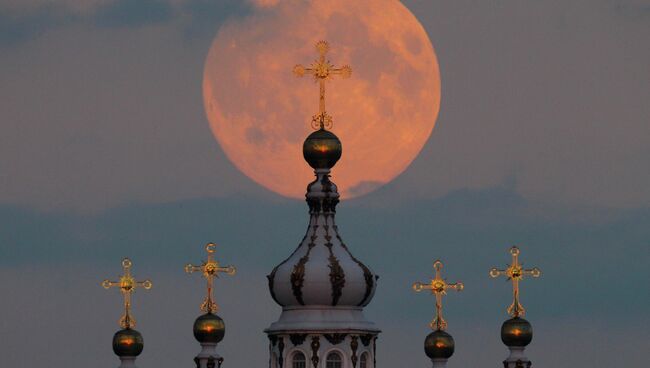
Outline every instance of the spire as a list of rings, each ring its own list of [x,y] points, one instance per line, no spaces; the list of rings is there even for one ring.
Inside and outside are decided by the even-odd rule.
[[[119,287],[124,299],[124,313],[119,322],[122,329],[116,332],[113,338],[112,346],[115,354],[120,358],[121,362],[120,368],[135,368],[135,359],[143,351],[143,339],[141,334],[132,328],[135,326],[135,320],[131,314],[131,295],[137,287],[142,287],[147,290],[153,286],[151,280],[138,281],[131,275],[130,270],[132,266],[132,262],[127,258],[123,258],[122,265],[124,273],[120,276],[119,281],[111,281],[107,279],[102,282],[102,286],[106,289],[113,287]]]
[[[308,164],[314,169],[316,179],[308,184],[306,198],[309,207],[310,221],[306,237],[293,255],[275,268],[269,276],[269,285],[273,297],[282,307],[319,305],[328,306],[364,306],[369,303],[374,292],[376,279],[368,267],[355,258],[341,239],[335,221],[336,206],[340,196],[335,183],[330,180],[330,172],[342,155],[342,145],[337,136],[326,128],[331,127],[331,120],[325,109],[325,81],[337,74],[348,78],[351,74],[351,69],[348,65],[337,69],[324,57],[330,48],[326,41],[321,41],[315,44],[320,56],[308,69],[299,64],[293,68],[297,75],[311,74],[320,85],[320,115],[314,115],[312,123],[317,130],[308,136],[303,145],[303,155]]]
[[[537,267],[530,269],[525,269],[519,262],[519,257],[520,251],[518,247],[514,246],[509,249],[512,256],[512,262],[506,269],[502,270],[496,268],[490,269],[490,276],[494,278],[503,275],[512,282],[513,292],[513,301],[507,310],[508,314],[513,317],[507,320],[502,324],[501,331],[501,336],[502,342],[510,349],[510,354],[503,363],[505,368],[530,368],[532,364],[528,358],[524,354],[525,347],[532,341],[533,333],[532,326],[528,321],[523,318],[525,311],[519,300],[519,282],[525,276],[529,275],[535,278],[540,276],[541,272]]]
[[[436,260],[433,265],[435,272],[435,277],[429,283],[425,284],[418,282],[414,283],[412,287],[415,292],[420,292],[424,290],[431,290],[431,293],[435,295],[436,301],[436,316],[429,326],[435,330],[426,337],[424,345],[425,353],[431,360],[434,368],[445,368],[447,361],[453,354],[455,347],[455,343],[453,337],[445,331],[447,324],[442,315],[442,297],[447,294],[448,289],[460,291],[464,289],[464,284],[459,282],[455,283],[449,283],[442,277],[441,272],[443,265],[440,260]]]
[[[306,161],[314,170],[315,178],[307,187],[306,200],[309,207],[309,224],[305,236],[293,253],[268,274],[269,289],[272,297],[283,309],[278,320],[265,330],[270,340],[271,365],[279,367],[290,366],[294,363],[303,366],[308,362],[315,367],[350,361],[353,367],[374,367],[376,339],[380,331],[363,315],[363,308],[371,301],[376,288],[377,276],[365,265],[354,257],[340,235],[335,220],[336,209],[340,196],[335,183],[330,180],[330,172],[342,155],[342,145],[337,136],[329,130],[332,126],[332,119],[325,109],[325,82],[334,75],[349,77],[352,69],[348,66],[336,68],[325,58],[330,46],[322,40],[316,46],[320,57],[308,68],[298,64],[293,72],[299,76],[310,73],[320,85],[319,114],[312,116],[312,127],[316,130],[307,137],[303,145],[303,155]]]
[[[196,340],[201,344],[201,350],[194,360],[197,368],[220,368],[224,359],[217,353],[216,348],[217,344],[222,341],[225,335],[225,324],[222,318],[215,314],[218,310],[218,305],[214,302],[213,293],[213,284],[214,278],[218,278],[220,273],[224,273],[229,275],[233,275],[237,272],[234,266],[221,267],[220,263],[214,259],[216,244],[212,243],[208,243],[205,248],[208,255],[207,261],[203,261],[199,266],[188,264],[184,267],[187,273],[200,272],[207,282],[207,291],[206,296],[201,306],[201,310],[206,312],[195,320],[193,327],[193,333]]]

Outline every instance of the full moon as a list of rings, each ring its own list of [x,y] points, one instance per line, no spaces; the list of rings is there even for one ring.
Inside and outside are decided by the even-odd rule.
[[[352,67],[352,75],[349,79],[334,78],[326,82],[326,109],[333,118],[332,131],[341,139],[344,153],[332,172],[332,180],[338,185],[341,195],[348,198],[366,194],[389,182],[404,171],[421,150],[433,130],[439,109],[440,97],[439,68],[433,47],[423,27],[407,8],[396,0],[369,0],[365,1],[329,0],[325,1],[298,1],[260,2],[260,8],[250,16],[232,21],[221,27],[212,44],[205,62],[203,81],[204,106],[213,134],[228,157],[240,171],[259,184],[281,195],[297,198],[303,197],[307,183],[313,179],[313,173],[302,157],[302,143],[311,130],[311,117],[318,113],[319,88],[311,77],[297,78],[291,73],[295,64],[309,65],[319,57],[314,46],[318,40],[327,40],[331,46],[327,59],[337,67],[348,64]]]

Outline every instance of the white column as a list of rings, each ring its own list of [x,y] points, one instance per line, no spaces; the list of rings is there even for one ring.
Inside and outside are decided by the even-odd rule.
[[[201,343],[202,350],[196,357],[199,362],[198,368],[207,368],[209,358],[213,358],[215,363],[215,368],[217,368],[220,366],[219,361],[222,357],[216,352],[217,343]]]
[[[135,364],[136,357],[131,357],[123,356],[125,357],[120,357],[121,364],[120,364],[119,368],[137,368]]]
[[[524,354],[525,347],[519,347],[514,346],[510,347],[509,346],[510,354],[506,359],[504,363],[508,363],[506,368],[516,368],[516,363],[520,360],[523,364],[523,368],[528,368],[529,359]]]
[[[433,358],[431,360],[433,364],[432,367],[435,368],[446,368],[446,364],[448,359],[440,358]]]

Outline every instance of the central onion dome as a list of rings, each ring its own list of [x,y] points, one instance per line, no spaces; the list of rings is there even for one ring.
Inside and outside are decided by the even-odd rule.
[[[335,219],[335,208],[339,201],[339,194],[336,186],[330,179],[330,170],[341,157],[342,148],[340,140],[331,132],[321,128],[308,136],[303,145],[303,155],[308,164],[315,169],[316,179],[307,186],[306,200],[309,206],[310,220],[306,235],[294,253],[274,269],[268,277],[271,295],[278,304],[285,308],[334,307],[351,307],[358,308],[366,306],[372,299],[376,286],[377,276],[365,265],[353,256],[339,234]]]

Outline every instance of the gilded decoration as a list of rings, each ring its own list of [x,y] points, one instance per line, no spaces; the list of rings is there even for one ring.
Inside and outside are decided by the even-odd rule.
[[[218,278],[220,273],[224,273],[231,276],[235,274],[236,270],[234,266],[221,267],[220,263],[214,259],[214,255],[216,247],[216,244],[212,243],[208,243],[205,248],[208,255],[207,257],[207,261],[203,261],[201,265],[196,266],[188,263],[185,267],[185,272],[189,273],[200,272],[207,282],[207,291],[206,296],[200,307],[201,310],[207,313],[216,313],[219,307],[214,300],[213,295],[213,286],[214,278]]]
[[[300,78],[306,74],[312,75],[315,81],[319,83],[319,88],[320,92],[319,99],[319,113],[312,117],[312,127],[315,129],[331,129],[333,124],[331,116],[326,112],[325,105],[325,82],[331,79],[334,75],[338,75],[344,78],[350,78],[352,71],[351,67],[347,65],[337,68],[326,59],[326,55],[329,50],[329,44],[325,41],[320,41],[316,44],[316,48],[319,54],[319,58],[308,67],[298,64],[293,69],[294,74]]]
[[[518,247],[514,246],[509,249],[512,257],[512,262],[506,269],[502,270],[496,268],[492,268],[489,273],[492,278],[495,278],[501,276],[506,276],[508,280],[512,282],[513,294],[513,302],[507,309],[507,313],[513,317],[523,317],[525,314],[525,310],[519,300],[519,281],[523,279],[524,276],[531,276],[535,278],[539,277],[541,273],[540,269],[536,267],[529,269],[524,269],[519,262],[519,257],[520,251]]]
[[[444,319],[442,313],[442,297],[447,294],[447,290],[450,289],[460,291],[464,289],[464,285],[460,282],[454,283],[449,283],[441,277],[441,272],[443,265],[440,260],[436,260],[433,265],[435,272],[435,278],[430,280],[426,285],[419,282],[414,283],[412,287],[414,291],[419,292],[426,290],[430,290],[435,296],[436,301],[435,305],[436,309],[436,316],[430,324],[431,329],[444,331],[447,327],[447,323]]]
[[[130,270],[132,266],[132,261],[128,258],[122,259],[123,275],[119,277],[119,281],[111,281],[107,279],[103,281],[101,285],[106,289],[113,287],[118,287],[123,296],[124,303],[124,313],[120,319],[119,324],[123,329],[127,329],[135,327],[136,322],[131,313],[131,296],[137,287],[141,287],[147,290],[151,289],[152,283],[150,280],[138,281],[132,276]]]

